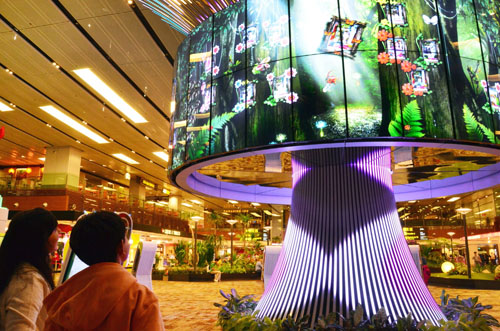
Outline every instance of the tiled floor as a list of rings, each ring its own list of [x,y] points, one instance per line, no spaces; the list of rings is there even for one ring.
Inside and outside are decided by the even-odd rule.
[[[254,294],[257,301],[262,294],[264,289],[262,281],[229,281],[216,283],[214,282],[183,282],[161,281],[153,281],[153,289],[159,299],[162,313],[165,324],[165,328],[169,330],[221,330],[215,324],[217,320],[217,314],[219,309],[212,304],[215,302],[223,303],[224,299],[219,292],[220,289],[227,293],[233,288],[237,289],[238,294],[243,295]],[[500,321],[500,291],[484,290],[446,289],[447,293],[454,297],[458,295],[462,298],[467,298],[473,296],[479,296],[479,302],[485,305],[489,304],[493,305],[493,309],[489,312]],[[436,299],[440,304],[440,296],[443,288],[432,286],[428,288]]]

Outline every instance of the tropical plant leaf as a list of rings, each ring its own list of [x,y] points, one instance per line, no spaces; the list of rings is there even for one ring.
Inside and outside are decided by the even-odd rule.
[[[220,115],[213,117],[211,121],[211,146],[213,149],[215,141],[224,125],[226,125],[229,120],[237,114],[233,112],[227,112]]]
[[[409,137],[424,137],[425,135],[424,130],[421,123],[422,119],[421,111],[416,100],[413,100],[404,107],[403,112],[403,124],[401,120],[401,116],[399,112],[396,115],[395,119],[390,122],[388,129],[390,136],[398,137],[403,136],[402,132],[404,129],[404,136]]]
[[[464,104],[463,110],[464,116],[464,120],[468,137],[470,140],[479,141],[483,141],[483,133],[480,128],[479,123],[476,118],[467,105]]]
[[[404,106],[403,113],[403,118],[404,124],[408,124],[412,122],[420,122],[422,119],[420,109],[416,100],[414,100]]]
[[[230,119],[236,115],[236,113],[232,112],[229,112],[216,116],[211,120],[212,134],[216,131],[220,130]]]
[[[188,155],[190,160],[193,160],[203,156],[206,147],[207,147],[209,139],[209,131],[205,128],[201,130],[200,130],[193,140],[191,142],[188,147]]]
[[[398,137],[402,136],[401,129],[402,129],[401,122],[396,120],[392,120],[389,125],[389,128],[388,128],[390,136],[397,137]]]
[[[496,143],[496,138],[494,132],[492,131],[484,125],[482,123],[478,123],[479,126],[488,140],[492,143]]]

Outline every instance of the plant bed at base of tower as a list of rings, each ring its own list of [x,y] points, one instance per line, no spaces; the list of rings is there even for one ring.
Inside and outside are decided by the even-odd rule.
[[[168,276],[168,281],[189,281],[193,282],[200,281],[214,281],[214,274],[205,272],[199,272],[193,273],[195,272],[181,273],[171,272]],[[222,281],[247,280],[259,280],[261,275],[255,272],[250,273],[222,273],[221,278]]]
[[[499,327],[499,322],[490,315],[484,313],[484,310],[493,308],[490,306],[482,306],[478,301],[478,297],[466,299],[450,298],[443,289],[441,297],[441,309],[448,321],[440,320],[438,327],[427,321],[415,321],[410,313],[407,317],[400,317],[395,321],[390,321],[383,307],[377,313],[369,318],[366,317],[363,307],[359,304],[355,310],[350,312],[349,317],[345,317],[338,313],[330,313],[326,317],[320,316],[313,327],[310,327],[310,322],[307,315],[295,321],[291,316],[285,319],[278,319],[272,320],[266,317],[257,317],[258,312],[254,312],[257,304],[252,295],[241,297],[237,294],[236,290],[232,289],[231,293],[220,292],[225,299],[225,305],[217,303],[213,304],[220,308],[217,325],[221,326],[223,330],[336,330],[395,330],[399,331],[414,330],[432,331],[471,330],[492,330],[492,326]]]

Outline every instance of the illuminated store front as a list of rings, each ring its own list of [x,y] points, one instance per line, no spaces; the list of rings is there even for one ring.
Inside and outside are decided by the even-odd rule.
[[[192,30],[178,49],[175,88],[175,110],[172,123],[172,181],[182,189],[219,198],[292,205],[282,252],[268,289],[257,306],[260,315],[274,318],[310,316],[312,324],[321,315],[334,311],[345,314],[360,302],[370,316],[383,306],[393,319],[411,313],[419,320],[428,319],[435,322],[444,317],[429,293],[412,261],[403,232],[396,203],[453,196],[491,188],[500,182],[499,150],[500,116],[497,105],[499,72],[498,38],[488,26],[497,25],[498,10],[480,2],[426,1],[357,1],[246,0],[215,13]],[[215,173],[222,163],[226,170]]]

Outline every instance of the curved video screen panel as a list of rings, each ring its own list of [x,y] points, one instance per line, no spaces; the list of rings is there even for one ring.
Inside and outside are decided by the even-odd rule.
[[[215,14],[195,28],[178,49],[174,94],[176,103],[172,123],[171,143],[173,147],[172,168],[202,157],[246,148],[293,142],[376,137],[401,137],[467,140],[477,142],[500,143],[500,10],[493,0],[413,0],[409,1],[365,0],[246,0],[233,5]]]

